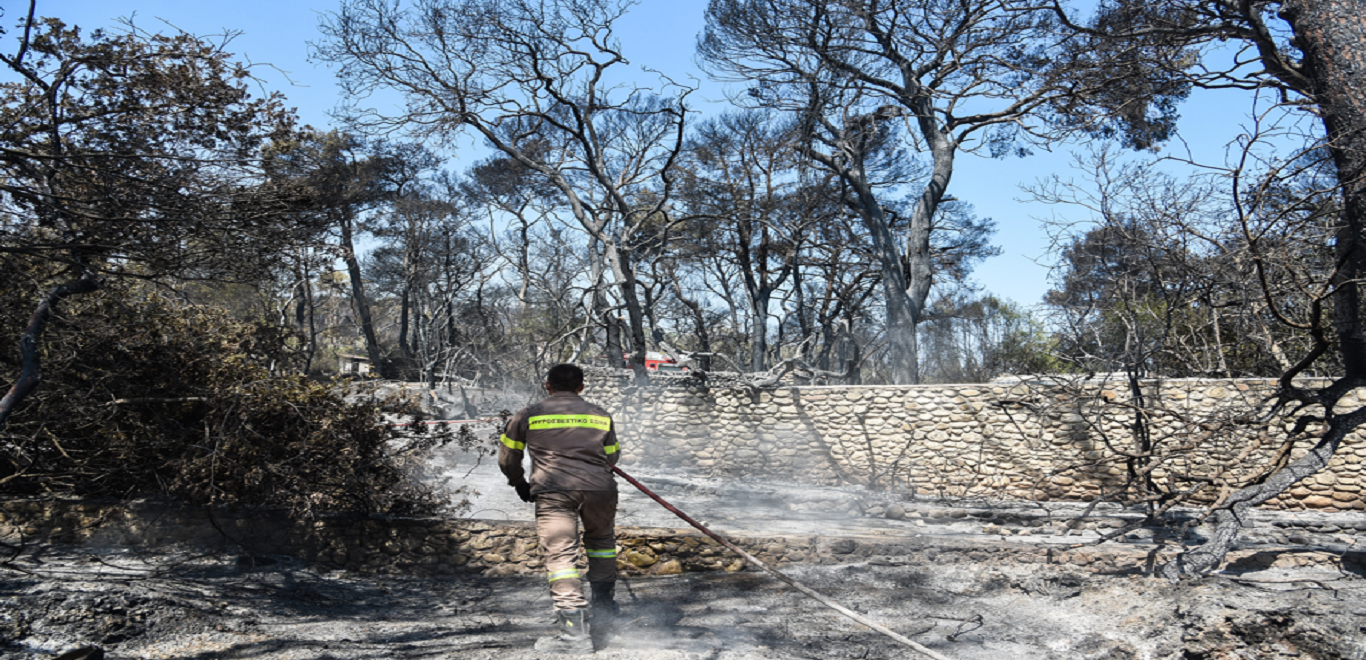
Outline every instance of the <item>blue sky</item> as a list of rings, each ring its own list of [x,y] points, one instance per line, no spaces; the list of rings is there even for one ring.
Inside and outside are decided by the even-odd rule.
[[[111,26],[118,17],[133,17],[139,27],[153,32],[170,30],[167,24],[202,36],[241,31],[228,49],[255,65],[266,89],[283,91],[305,122],[322,128],[331,125],[328,113],[341,98],[331,69],[310,59],[308,42],[318,40],[317,24],[322,13],[336,9],[337,0],[238,0],[231,2],[180,0],[39,0],[39,14],[59,17],[86,30]],[[974,205],[979,216],[994,218],[999,229],[995,242],[1004,252],[979,266],[975,278],[985,290],[1028,306],[1037,303],[1048,288],[1049,244],[1039,218],[1079,212],[1025,202],[1019,186],[1053,173],[1068,175],[1072,156],[1065,144],[1052,153],[1038,153],[1031,157],[996,160],[969,155],[960,156],[949,192]],[[617,27],[624,51],[636,66],[646,65],[678,79],[705,78],[694,63],[695,37],[702,30],[705,0],[643,0]],[[1220,155],[1246,113],[1247,101],[1233,93],[1198,93],[1183,107],[1182,134],[1192,152],[1208,156]],[[701,79],[702,87],[694,96],[695,101],[724,101],[724,89]],[[28,3],[8,2],[2,22],[12,27]],[[0,47],[13,53],[14,31],[9,31]],[[1185,150],[1186,145],[1173,145],[1171,149]]]

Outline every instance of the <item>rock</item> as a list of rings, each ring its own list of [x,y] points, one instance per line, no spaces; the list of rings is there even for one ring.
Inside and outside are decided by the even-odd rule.
[[[656,575],[673,575],[682,574],[684,571],[682,563],[676,559],[672,559],[667,561],[659,563],[652,572]]]
[[[625,554],[626,560],[631,564],[639,568],[647,568],[658,563],[658,559],[652,555],[647,553],[633,550],[628,550]]]
[[[900,520],[906,518],[906,511],[900,504],[893,504],[888,506],[885,512],[885,517],[889,519]]]
[[[517,566],[510,564],[500,564],[489,569],[483,572],[483,575],[489,577],[509,577],[517,574]]]

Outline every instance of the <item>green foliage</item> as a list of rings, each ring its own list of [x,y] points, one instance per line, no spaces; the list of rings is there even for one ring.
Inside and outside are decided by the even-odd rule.
[[[406,439],[385,423],[385,414],[407,412],[399,401],[346,402],[340,383],[318,383],[299,376],[273,376],[266,366],[287,359],[287,334],[265,323],[236,321],[220,309],[182,306],[153,291],[140,288],[109,290],[74,301],[54,324],[42,348],[50,378],[18,409],[0,444],[0,491],[7,495],[103,497],[160,497],[200,505],[285,507],[297,515],[336,510],[414,514],[434,512],[441,504],[436,495],[410,478],[405,462],[422,451],[456,438],[445,432]],[[6,381],[18,373],[18,362],[10,352],[24,302],[7,290],[0,305],[1,363]]]

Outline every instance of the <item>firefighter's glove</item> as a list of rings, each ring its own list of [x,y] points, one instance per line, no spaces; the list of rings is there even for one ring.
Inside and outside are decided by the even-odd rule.
[[[531,493],[531,486],[528,484],[522,484],[514,487],[520,499],[525,502],[534,502],[535,498]]]

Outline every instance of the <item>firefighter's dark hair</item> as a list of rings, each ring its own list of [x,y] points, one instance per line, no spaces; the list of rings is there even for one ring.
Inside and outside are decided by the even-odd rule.
[[[584,374],[581,368],[572,364],[559,364],[549,370],[546,377],[546,383],[549,388],[557,392],[576,392],[584,383]]]

